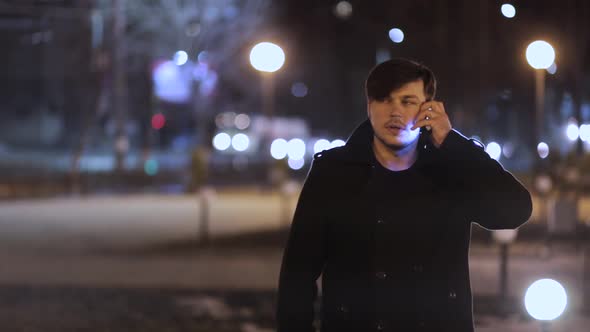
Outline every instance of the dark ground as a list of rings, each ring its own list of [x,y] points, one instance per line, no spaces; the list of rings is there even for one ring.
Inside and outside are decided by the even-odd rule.
[[[92,332],[164,332],[168,331],[181,332],[253,332],[274,331],[274,313],[277,293],[273,290],[250,290],[131,288],[100,288],[61,286],[35,286],[17,285],[0,285],[0,331],[51,332],[85,331]],[[107,254],[126,255],[158,255],[162,253],[177,255],[187,255],[205,251],[225,252],[229,253],[246,249],[252,252],[282,249],[287,232],[278,232],[260,233],[217,239],[206,245],[191,243],[177,243],[133,252],[119,253],[111,252]],[[484,296],[475,294],[474,309],[476,328],[492,328],[500,318],[514,322],[528,322],[532,319],[526,314],[520,299],[510,298],[502,305],[495,296]],[[482,244],[490,240],[478,232],[474,236],[474,242]]]
[[[117,289],[53,287],[4,286],[0,288],[0,325],[2,331],[43,332],[93,331],[110,332],[163,332],[170,331],[181,332],[272,331],[274,324],[275,292],[271,291],[176,290],[162,289]],[[475,297],[475,317],[498,316],[497,303],[495,298]],[[510,299],[506,308],[514,319],[521,320],[530,320],[514,299]],[[476,325],[485,327],[486,321],[476,321]]]

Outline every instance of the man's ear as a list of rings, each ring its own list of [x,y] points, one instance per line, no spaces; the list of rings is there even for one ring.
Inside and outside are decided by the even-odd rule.
[[[370,102],[368,99],[367,102],[366,106],[367,112],[367,116],[370,120],[371,117],[370,108]]]

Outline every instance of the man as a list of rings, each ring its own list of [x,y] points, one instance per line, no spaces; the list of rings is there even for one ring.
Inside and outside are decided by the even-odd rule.
[[[321,328],[322,332],[359,331],[449,331],[456,332],[473,331],[472,302],[468,265],[468,256],[471,222],[475,222],[488,229],[515,229],[527,221],[532,211],[531,197],[527,190],[497,162],[489,157],[480,143],[466,138],[452,127],[442,102],[434,100],[437,85],[433,73],[423,65],[404,59],[394,59],[376,66],[365,81],[368,119],[353,132],[345,146],[316,154],[298,202],[284,254],[279,281],[277,319],[279,332],[301,332],[314,331],[314,304],[317,294],[316,280],[322,274]]]

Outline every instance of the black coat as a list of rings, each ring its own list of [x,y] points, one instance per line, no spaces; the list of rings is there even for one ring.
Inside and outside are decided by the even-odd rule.
[[[419,145],[419,169],[431,194],[425,195],[421,220],[393,220],[395,232],[408,235],[408,241],[396,249],[402,251],[407,259],[391,259],[392,252],[378,249],[378,244],[388,242],[388,232],[375,212],[375,203],[366,189],[376,169],[371,147],[373,132],[368,119],[356,129],[344,146],[316,154],[300,195],[284,253],[279,280],[277,318],[279,332],[313,332],[314,302],[318,293],[316,281],[322,274],[321,319],[321,332],[357,331],[441,331],[464,332],[473,331],[472,302],[468,263],[471,221],[489,229],[514,229],[526,222],[531,214],[532,204],[529,192],[497,162],[489,157],[480,143],[466,138],[453,129],[440,148],[435,148],[425,136],[421,135]],[[419,234],[412,225],[420,222]],[[382,302],[389,297],[392,302]]]

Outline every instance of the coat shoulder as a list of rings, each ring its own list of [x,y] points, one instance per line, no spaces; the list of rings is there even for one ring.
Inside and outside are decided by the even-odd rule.
[[[340,146],[342,147],[337,147],[326,150],[324,150],[315,154],[314,153],[313,160],[316,165],[317,164],[324,163],[328,163],[340,160],[344,157],[345,149],[344,151],[344,146]]]

